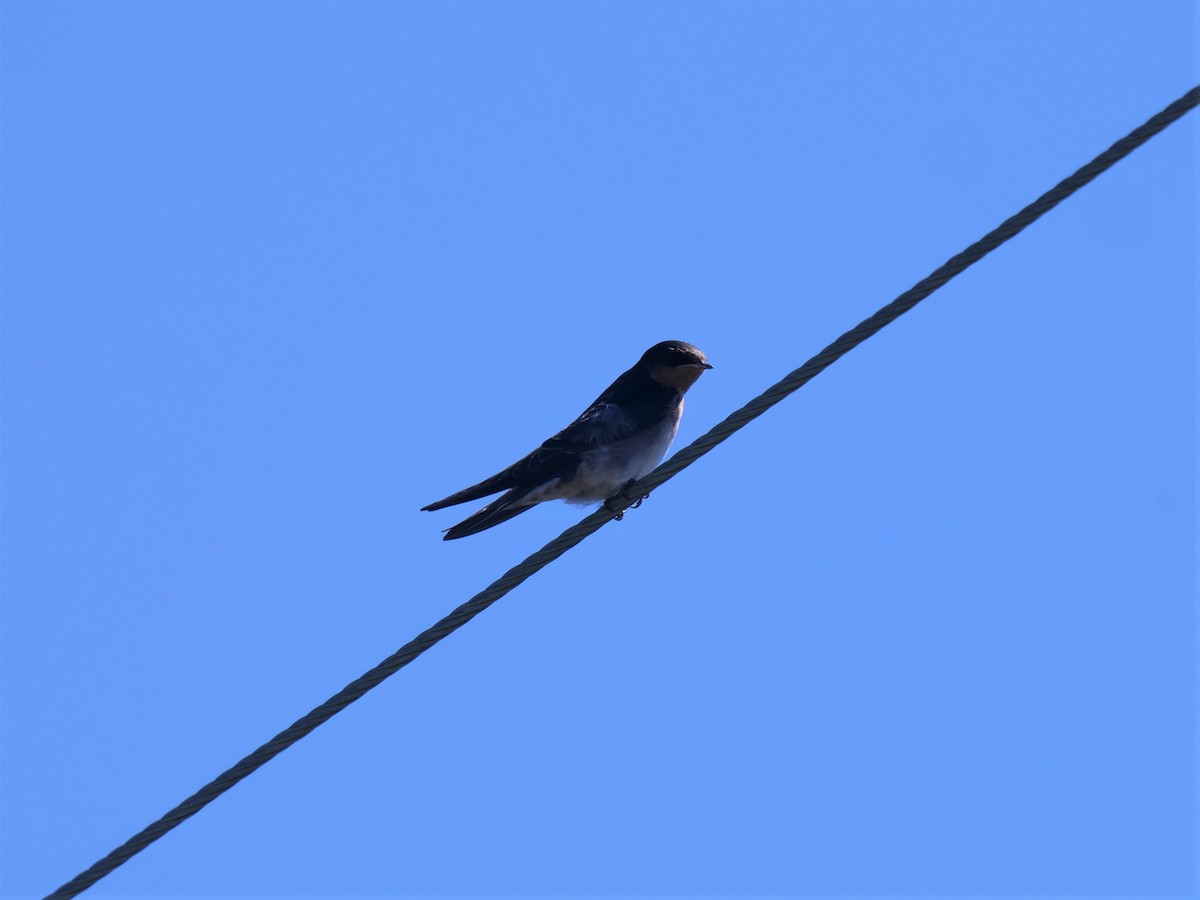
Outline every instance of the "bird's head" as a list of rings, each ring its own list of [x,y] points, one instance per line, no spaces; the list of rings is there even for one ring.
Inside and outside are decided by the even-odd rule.
[[[654,381],[684,393],[691,387],[705,370],[713,368],[702,351],[690,343],[672,340],[656,344],[644,353],[639,363]]]

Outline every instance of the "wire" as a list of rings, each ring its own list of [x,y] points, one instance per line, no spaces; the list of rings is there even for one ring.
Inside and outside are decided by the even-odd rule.
[[[836,360],[898,318],[958,274],[992,251],[1200,103],[1198,85],[974,244],[945,263],[926,278],[828,345],[817,355],[731,415],[631,487],[621,496],[610,500],[425,631],[134,836],[48,896],[47,900],[75,897],[355,701],[552,562],[824,370]]]

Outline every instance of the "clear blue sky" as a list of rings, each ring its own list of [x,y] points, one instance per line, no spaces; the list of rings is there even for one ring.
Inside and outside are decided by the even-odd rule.
[[[689,441],[1198,82],[1196,3],[2,3],[3,97],[3,706],[2,887],[5,899],[41,895],[67,880],[570,525],[586,511],[550,504],[480,536],[444,544],[439,533],[473,508],[423,514],[418,507],[499,470],[567,423],[651,343],[675,337],[699,344],[717,366],[691,391],[678,445]],[[92,897],[789,896],[1194,896],[1197,889],[1197,116],[1192,114],[482,616],[98,885]]]

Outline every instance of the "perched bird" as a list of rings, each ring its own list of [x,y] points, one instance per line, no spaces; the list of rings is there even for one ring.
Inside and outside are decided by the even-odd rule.
[[[429,512],[506,491],[503,495],[444,533],[444,540],[462,538],[495,526],[547,500],[562,499],[575,504],[607,500],[631,482],[651,472],[663,458],[676,433],[684,406],[683,396],[705,370],[712,368],[701,349],[682,341],[665,341],[650,348],[572,423],[521,460],[492,477],[422,508]]]

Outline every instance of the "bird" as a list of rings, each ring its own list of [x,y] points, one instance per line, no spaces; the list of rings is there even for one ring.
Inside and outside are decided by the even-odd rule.
[[[684,406],[684,395],[705,370],[713,368],[700,348],[684,341],[670,340],[650,346],[633,367],[619,376],[578,418],[525,457],[491,477],[424,507],[421,511],[433,511],[505,492],[485,507],[444,532],[444,541],[476,534],[508,520],[547,500],[562,499],[572,504],[605,501],[636,480],[651,472],[665,455],[676,434]]]

